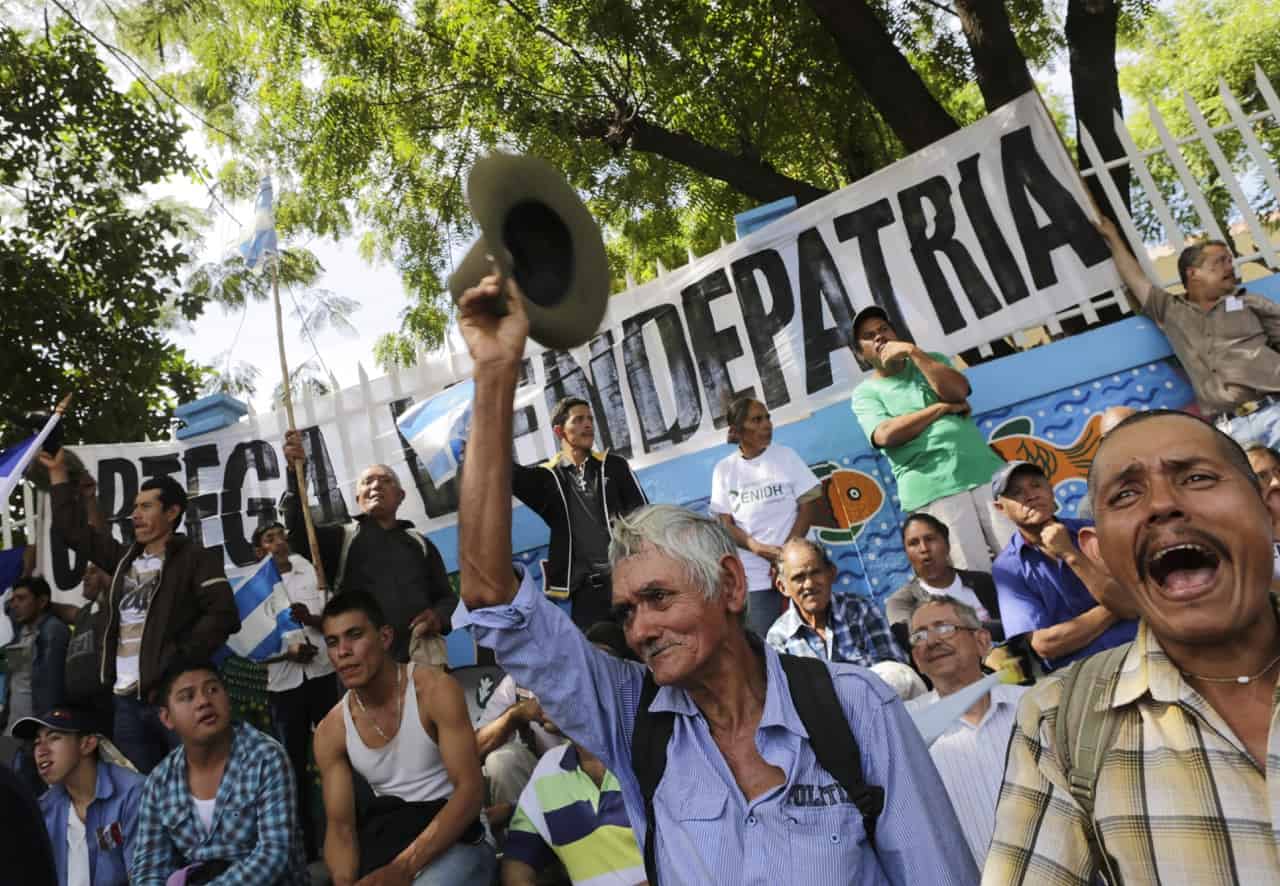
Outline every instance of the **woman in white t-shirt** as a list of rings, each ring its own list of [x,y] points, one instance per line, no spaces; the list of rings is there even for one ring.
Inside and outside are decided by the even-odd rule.
[[[795,451],[783,445],[771,445],[773,428],[767,407],[759,401],[746,397],[736,399],[728,409],[729,442],[738,444],[738,451],[720,461],[714,469],[710,508],[737,542],[750,593],[747,626],[762,638],[781,612],[782,597],[775,587],[771,568],[780,555],[781,545],[790,538],[805,536],[815,517],[815,506],[823,490],[818,479]]]

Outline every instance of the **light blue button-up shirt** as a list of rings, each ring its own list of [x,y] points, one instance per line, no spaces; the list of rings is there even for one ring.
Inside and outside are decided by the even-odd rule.
[[[894,692],[867,670],[849,665],[831,665],[837,695],[859,744],[866,782],[884,787],[886,805],[877,822],[875,849],[866,841],[860,814],[837,787],[836,779],[819,766],[790,697],[777,653],[766,647],[766,698],[755,740],[763,758],[786,773],[786,783],[750,801],[745,798],[711,736],[707,722],[684,689],[660,687],[649,710],[676,713],[665,773],[654,798],[658,835],[656,854],[662,886],[726,884],[976,884],[977,871],[936,769],[916,729]],[[602,759],[619,779],[628,815],[642,847],[646,838],[644,803],[631,763],[631,738],[646,668],[596,650],[558,607],[543,597],[526,573],[511,604],[469,611],[460,603],[454,617],[454,627],[472,625],[478,645],[489,647],[517,684],[535,693],[553,721],[569,736]]]

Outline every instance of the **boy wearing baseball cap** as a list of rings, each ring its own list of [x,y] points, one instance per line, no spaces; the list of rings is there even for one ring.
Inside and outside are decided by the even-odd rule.
[[[50,788],[38,799],[52,847],[59,886],[123,886],[128,883],[132,864],[133,844],[144,778],[135,772],[100,758],[100,745],[106,741],[96,733],[91,712],[67,706],[57,706],[38,716],[25,717],[14,724],[13,736],[34,743],[34,758],[39,776]]]

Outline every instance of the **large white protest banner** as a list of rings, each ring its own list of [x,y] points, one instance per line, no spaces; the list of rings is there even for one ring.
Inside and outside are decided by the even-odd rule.
[[[854,358],[849,321],[859,307],[882,305],[899,330],[930,350],[953,354],[1037,324],[1055,313],[1120,285],[1107,247],[1092,226],[1085,189],[1040,99],[1031,92],[956,134],[660,278],[613,297],[602,329],[589,343],[571,352],[544,350],[530,343],[517,409],[516,454],[525,463],[551,453],[550,407],[564,395],[584,396],[595,409],[597,446],[620,452],[641,470],[724,442],[725,408],[734,395],[749,394],[765,402],[780,422],[796,420],[816,409],[845,399],[863,375]],[[271,517],[285,481],[281,453],[284,417],[274,412],[186,442],[77,447],[77,451],[98,478],[102,505],[127,533],[127,511],[141,481],[168,473],[184,481],[192,496],[188,525],[207,547],[222,547],[230,569],[253,563],[248,537],[259,521]],[[456,477],[437,486],[394,425],[405,408],[469,376],[466,355],[433,355],[418,366],[303,404],[299,418],[310,459],[312,499],[322,520],[344,520],[355,507],[353,489],[359,470],[375,461],[397,467],[409,490],[402,514],[427,532],[450,527],[456,510]],[[59,590],[78,585],[79,564],[55,543],[43,545],[42,563]],[[691,498],[704,495],[710,477],[690,477]]]

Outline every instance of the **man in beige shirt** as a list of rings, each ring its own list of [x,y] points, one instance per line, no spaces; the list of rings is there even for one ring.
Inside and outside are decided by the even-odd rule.
[[[1212,240],[1186,247],[1179,256],[1178,271],[1186,294],[1176,297],[1150,282],[1112,222],[1104,217],[1097,227],[1110,246],[1119,274],[1149,317],[1162,329],[1192,383],[1201,414],[1235,439],[1246,442],[1257,440],[1276,447],[1280,440],[1280,306],[1263,296],[1245,292],[1237,275],[1231,250],[1224,242]]]

